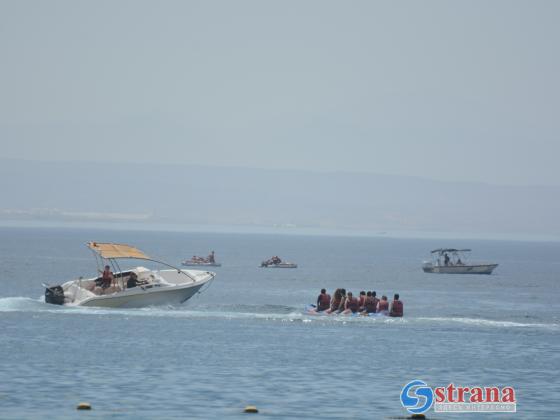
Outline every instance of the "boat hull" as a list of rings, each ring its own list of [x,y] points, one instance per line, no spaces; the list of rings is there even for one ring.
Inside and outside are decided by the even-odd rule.
[[[221,264],[219,263],[200,263],[185,261],[186,262],[182,262],[182,266],[197,267],[221,267]]]
[[[427,265],[423,266],[423,271],[426,273],[449,274],[491,274],[498,264],[481,264],[479,265],[463,265],[445,266],[441,266]]]
[[[196,294],[205,283],[199,283],[191,285],[184,285],[171,287],[167,287],[144,289],[137,287],[126,292],[110,295],[93,297],[82,302],[77,306],[96,307],[121,308],[139,308],[151,306],[172,305],[177,305],[186,301]]]
[[[278,264],[273,264],[265,265],[261,265],[262,268],[297,268],[297,264],[293,263],[282,263]]]

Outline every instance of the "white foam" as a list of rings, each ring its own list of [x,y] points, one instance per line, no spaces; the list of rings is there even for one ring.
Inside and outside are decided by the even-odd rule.
[[[550,323],[551,324],[543,323],[523,323],[499,320],[493,320],[472,318],[450,317],[449,318],[443,317],[435,317],[431,318],[425,317],[420,317],[416,320],[422,321],[450,323],[459,323],[467,325],[504,328],[537,328],[560,329],[560,324]]]
[[[357,323],[388,325],[409,324],[458,323],[468,326],[494,328],[536,328],[560,331],[560,324],[554,323],[524,323],[502,320],[493,320],[477,318],[447,317],[407,317],[401,318],[331,315],[311,315],[303,313],[295,308],[265,305],[261,306],[243,306],[241,311],[231,310],[232,308],[221,307],[217,310],[207,307],[202,308],[174,307],[152,307],[137,309],[130,309],[58,306],[44,303],[43,298],[35,299],[24,297],[11,297],[7,298],[0,298],[0,312],[33,312],[54,313],[65,316],[69,315],[147,317],[164,317],[175,318],[248,320],[252,319],[285,322],[324,323],[340,324]],[[285,313],[276,312],[283,308],[287,309]]]

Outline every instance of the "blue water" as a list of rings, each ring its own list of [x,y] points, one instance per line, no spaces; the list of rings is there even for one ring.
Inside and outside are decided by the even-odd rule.
[[[0,228],[0,418],[245,418],[242,408],[250,403],[260,408],[259,418],[384,418],[407,415],[398,398],[402,385],[417,377],[436,387],[449,384],[515,386],[518,399],[517,415],[486,415],[490,418],[555,418],[560,408],[558,372],[560,368],[560,243],[458,240],[454,241],[407,239],[115,231],[101,230],[29,228]],[[41,303],[42,282],[53,283],[95,273],[93,257],[83,244],[89,240],[133,243],[152,256],[173,262],[214,249],[223,266],[214,270],[219,274],[208,290],[182,306],[131,310],[63,308]],[[314,301],[320,288],[344,287],[350,291],[375,290],[380,294],[400,293],[405,305],[404,319],[304,316],[304,305]],[[442,246],[472,247],[477,258],[501,264],[492,276],[453,276],[424,274],[419,267],[430,249]],[[297,270],[257,269],[260,260],[275,254],[301,265]],[[435,418],[480,418],[482,414],[428,415]],[[79,401],[89,401],[95,409],[86,413],[74,410]]]

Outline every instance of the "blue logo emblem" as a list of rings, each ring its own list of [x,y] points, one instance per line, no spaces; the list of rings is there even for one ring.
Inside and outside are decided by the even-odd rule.
[[[412,414],[420,414],[429,410],[433,403],[433,391],[424,381],[418,380],[413,380],[404,386],[401,392],[400,398],[403,406],[405,408]]]

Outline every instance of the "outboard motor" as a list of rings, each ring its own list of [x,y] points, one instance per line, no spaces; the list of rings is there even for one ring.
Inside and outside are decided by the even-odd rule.
[[[59,305],[63,305],[65,300],[64,291],[62,287],[60,286],[53,286],[51,287],[47,287],[45,291],[45,302],[47,303]]]

